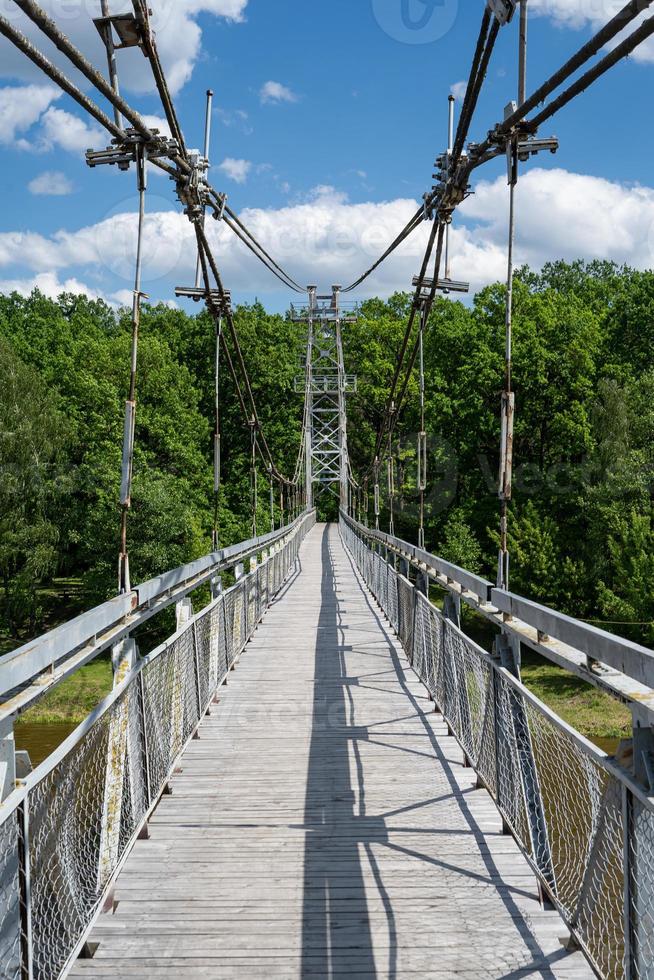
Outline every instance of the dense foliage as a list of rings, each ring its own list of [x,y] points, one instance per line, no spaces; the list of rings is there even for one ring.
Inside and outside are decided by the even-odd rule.
[[[555,263],[538,274],[522,269],[516,288],[514,371],[517,397],[515,498],[511,515],[512,588],[579,617],[611,621],[618,632],[652,643],[654,612],[654,371],[651,354],[654,337],[654,275],[607,264]],[[129,318],[98,302],[67,295],[54,302],[35,292],[28,300],[17,295],[0,298],[0,563],[5,623],[15,638],[33,634],[43,620],[43,589],[56,575],[81,578],[86,603],[105,597],[115,589],[122,414],[128,379]],[[209,318],[159,306],[144,311],[140,345],[134,503],[130,529],[132,577],[142,579],[208,551],[212,524],[213,328]],[[451,560],[494,577],[498,516],[496,484],[499,404],[503,364],[504,288],[496,284],[480,292],[471,307],[440,299],[430,320],[426,351],[430,461],[427,546]],[[293,469],[301,432],[301,397],[294,392],[294,378],[302,373],[303,329],[257,305],[239,308],[236,321],[268,440],[287,474]],[[399,294],[387,302],[368,300],[357,323],[345,328],[346,368],[359,376],[359,392],[349,403],[350,445],[355,469],[364,470],[370,458],[411,299]],[[220,519],[223,543],[249,536],[250,528],[249,441],[229,379],[223,374],[223,461],[225,477]],[[415,437],[419,427],[417,384],[414,380],[394,450],[397,473],[396,527],[409,540],[416,536]],[[261,470],[259,528],[269,529],[267,475]]]

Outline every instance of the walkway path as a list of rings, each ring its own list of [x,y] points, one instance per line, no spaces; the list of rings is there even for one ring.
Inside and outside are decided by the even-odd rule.
[[[164,797],[150,824],[151,839],[137,843],[117,884],[115,914],[101,916],[91,940],[100,944],[93,960],[78,960],[71,976],[91,980],[126,978],[174,980],[287,980],[314,977],[520,980],[524,977],[587,979],[594,976],[580,953],[568,953],[560,942],[566,931],[556,912],[541,912],[534,878],[511,837],[502,836],[500,818],[486,791],[474,789],[474,776],[410,668],[391,630],[353,568],[335,527],[316,526],[301,550],[300,567],[275,602],[201,730],[201,739],[191,743],[171,795]]]

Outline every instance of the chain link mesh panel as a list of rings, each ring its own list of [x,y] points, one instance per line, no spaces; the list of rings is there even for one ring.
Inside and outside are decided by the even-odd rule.
[[[20,810],[15,810],[0,827],[0,976],[9,980],[19,980],[21,973],[21,909],[20,886],[20,837],[19,822]]]
[[[637,797],[605,762],[605,756],[566,727],[521,684],[436,609],[407,579],[392,571],[397,583],[395,607],[387,594],[381,604],[395,628],[413,668],[429,690],[468,757],[488,787],[500,811],[601,977],[612,980],[635,977],[654,980],[654,813],[650,804]],[[379,582],[378,556],[346,522],[340,523],[343,538],[371,591]],[[629,862],[628,913],[625,917],[625,856]],[[625,849],[625,826],[630,826],[629,846]],[[625,945],[625,921],[629,922],[629,944]],[[625,820],[625,804],[630,805],[630,820]]]
[[[654,814],[651,807],[634,796],[630,801],[630,851],[629,855],[630,877],[629,887],[630,903],[630,920],[633,924],[630,940],[631,946],[631,964],[633,975],[641,980],[650,980],[654,975]]]
[[[29,841],[21,847],[20,807],[0,822],[0,977],[4,980],[19,980],[26,956],[31,953],[34,980],[57,980],[87,932],[126,853],[169,778],[176,761],[201,720],[215,692],[236,660],[292,567],[305,534],[316,521],[312,513],[289,535],[264,566],[259,566],[217,598],[134,671],[125,687],[111,695],[108,705],[89,720],[53,764],[46,763],[30,777],[24,805],[29,815]],[[29,869],[32,945],[22,930],[21,881]]]

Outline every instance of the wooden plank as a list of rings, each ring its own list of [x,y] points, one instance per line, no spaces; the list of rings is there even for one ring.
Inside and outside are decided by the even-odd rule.
[[[101,917],[90,940],[99,944],[94,960],[78,961],[70,976],[94,980],[160,977],[206,980],[291,980],[308,977],[419,977],[423,980],[542,977],[587,980],[594,975],[581,954],[564,950],[565,929],[557,914],[540,909],[535,879],[513,840],[501,834],[501,820],[487,792],[474,789],[474,777],[409,665],[394,634],[354,569],[334,527],[317,526],[302,547],[300,571],[271,608],[194,742],[189,746],[173,784],[173,795],[163,799],[150,824],[151,840],[137,842],[117,883],[115,914]]]

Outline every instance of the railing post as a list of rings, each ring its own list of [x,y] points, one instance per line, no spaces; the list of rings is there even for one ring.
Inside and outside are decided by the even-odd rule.
[[[632,921],[632,829],[633,825],[632,814],[633,799],[626,784],[621,783],[621,793],[623,836],[623,870],[624,878],[623,911],[624,953],[624,980],[635,980],[638,974],[635,968],[635,960],[632,939],[634,932]]]
[[[217,574],[211,579],[210,584],[212,601],[214,601],[221,595],[223,591],[223,587],[221,575]]]
[[[176,603],[176,621],[177,631],[181,630],[193,617],[193,610],[192,599],[189,597],[184,597]]]
[[[443,616],[450,621],[460,629],[461,627],[461,597],[452,593],[448,593],[445,597],[443,607]]]
[[[19,946],[20,954],[20,972],[21,980],[33,980],[34,974],[34,956],[32,922],[31,877],[30,848],[29,797],[28,795],[19,807],[16,815],[19,822],[18,837],[19,842],[18,857],[19,885],[19,920],[16,925],[20,938]]]
[[[527,714],[522,696],[512,692],[511,701],[511,709],[520,773],[534,861],[552,893],[556,893],[556,883],[547,822],[543,806],[542,796]],[[502,633],[498,639],[498,647],[503,667],[520,680],[520,641],[515,637]]]
[[[145,700],[145,681],[142,669],[138,676],[138,692],[139,706],[142,723],[142,731],[141,735],[142,741],[143,767],[147,804],[148,808],[152,803],[153,799],[152,793],[150,761],[149,738],[148,725]]]
[[[16,783],[16,763],[15,742],[12,716],[0,722],[0,803],[4,800],[14,791]]]
[[[109,726],[106,769],[98,869],[98,891],[102,892],[113,873],[119,859],[120,834],[122,818],[123,790],[128,752],[129,728],[129,697],[126,691],[121,702],[117,702]],[[112,649],[112,665],[114,676],[114,688],[120,686],[137,664],[138,650],[134,640],[128,636]],[[136,797],[132,791],[132,801]]]
[[[200,668],[200,652],[198,638],[197,621],[193,623],[193,635],[194,657],[195,672],[197,700],[198,725],[202,718],[203,711]]]
[[[641,711],[637,706],[632,706],[633,761],[633,769],[635,780],[649,791],[654,791],[654,730],[648,720],[647,714]]]
[[[644,826],[645,807],[636,800],[633,793],[625,785],[623,793],[624,861],[625,887],[625,980],[648,977],[651,970],[652,941],[648,924],[651,909],[654,904],[654,884],[651,878],[651,832],[649,826]],[[648,794],[654,793],[654,732],[645,714],[635,705],[632,709],[633,726],[633,765],[634,777],[645,789]],[[654,817],[650,812],[648,824],[654,823]]]

